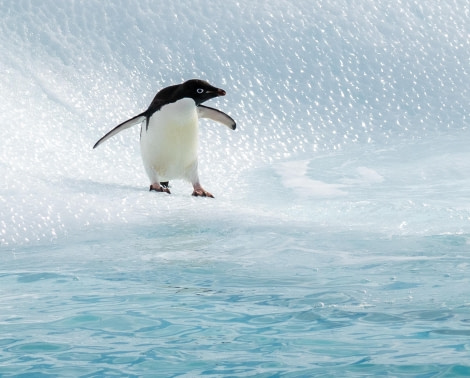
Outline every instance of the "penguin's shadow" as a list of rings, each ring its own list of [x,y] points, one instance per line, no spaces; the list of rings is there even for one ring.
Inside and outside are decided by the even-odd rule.
[[[139,186],[133,186],[124,184],[114,183],[101,182],[90,179],[81,179],[67,178],[62,180],[62,185],[71,189],[72,191],[84,193],[93,193],[93,194],[110,192],[123,191],[129,192],[144,191],[148,191],[145,185]]]

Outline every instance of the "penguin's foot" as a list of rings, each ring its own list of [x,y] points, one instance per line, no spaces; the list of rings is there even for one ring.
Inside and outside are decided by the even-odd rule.
[[[203,189],[195,189],[192,194],[192,196],[199,197],[197,196],[204,197],[214,198],[214,196],[210,193],[206,191]]]
[[[170,194],[171,194],[170,189],[169,191],[168,187],[164,187],[157,183],[155,184],[151,184],[150,187],[149,191],[164,192]]]
[[[214,196],[210,193],[203,189],[201,185],[198,183],[194,184],[193,183],[194,192],[193,190],[192,196],[196,196],[196,197],[200,196],[201,197],[205,197],[214,198]]]

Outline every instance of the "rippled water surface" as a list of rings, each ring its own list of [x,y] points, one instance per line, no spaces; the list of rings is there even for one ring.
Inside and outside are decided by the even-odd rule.
[[[0,55],[0,174],[0,376],[331,376],[388,376],[449,377],[470,375],[470,194],[469,105],[470,13],[465,0],[424,6],[421,1],[377,2],[310,1],[257,3],[150,2],[138,0],[117,2],[0,2],[0,47],[9,54]],[[138,150],[139,129],[127,130],[93,151],[94,142],[118,123],[145,109],[160,88],[194,77],[204,78],[227,91],[227,96],[207,103],[230,114],[238,123],[234,132],[202,119],[200,123],[200,172],[203,184],[216,198],[192,198],[190,184],[174,181],[171,195],[150,193]]]
[[[282,227],[240,227],[228,221],[203,227],[192,225],[190,234],[182,226],[173,230],[135,232],[131,241],[127,236],[104,242],[94,240],[62,246],[27,249],[5,258],[9,271],[1,273],[2,297],[2,374],[51,372],[58,375],[138,375],[158,372],[163,375],[197,374],[246,375],[260,374],[315,375],[357,374],[466,375],[469,347],[468,270],[465,254],[468,248],[468,238],[460,236],[383,238],[374,235],[351,233],[328,234],[302,227],[295,230]]]

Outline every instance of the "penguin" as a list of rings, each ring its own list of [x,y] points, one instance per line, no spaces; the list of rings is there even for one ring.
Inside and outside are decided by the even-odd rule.
[[[198,173],[198,119],[207,118],[226,126],[232,130],[236,130],[236,122],[228,114],[216,109],[201,104],[213,98],[227,95],[224,90],[213,86],[206,81],[197,79],[191,79],[183,83],[166,87],[157,93],[147,110],[121,123],[107,133],[94,144],[93,149],[118,133],[137,124],[141,124],[140,139],[141,155],[144,167],[150,181],[150,191],[163,192],[170,194],[169,181],[175,179],[183,179],[190,182],[193,186],[192,196],[215,197],[201,186]]]

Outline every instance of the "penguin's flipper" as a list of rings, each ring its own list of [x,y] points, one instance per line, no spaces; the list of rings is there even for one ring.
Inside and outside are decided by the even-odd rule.
[[[236,130],[236,123],[230,116],[219,110],[209,107],[202,105],[198,105],[197,109],[199,118],[208,118],[213,120],[226,126],[232,130]]]
[[[118,125],[107,133],[100,139],[96,142],[93,148],[95,148],[108,139],[120,132],[136,124],[138,124],[142,122],[146,119],[146,115],[143,113],[140,114],[130,119],[125,121],[122,123]]]

